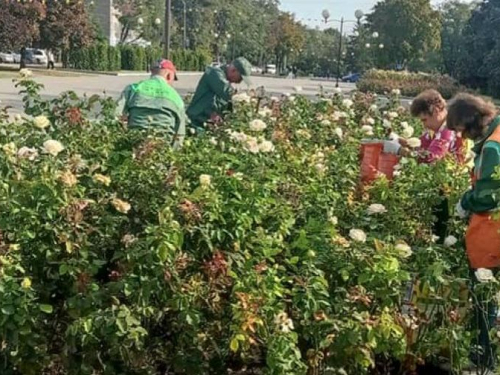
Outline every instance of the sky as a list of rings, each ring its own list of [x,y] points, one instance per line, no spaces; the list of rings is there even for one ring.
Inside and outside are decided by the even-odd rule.
[[[327,9],[330,12],[331,18],[338,19],[342,17],[346,19],[355,20],[354,13],[357,9],[362,9],[365,13],[369,13],[373,7],[377,2],[377,0],[280,0],[282,10],[291,12],[295,14],[297,19],[311,27],[319,26],[324,29],[321,13],[323,9]],[[352,28],[352,24],[346,24],[346,31],[349,32]],[[437,0],[430,1],[435,5],[437,5],[443,1]],[[338,27],[336,23],[334,23],[329,25],[329,27]]]

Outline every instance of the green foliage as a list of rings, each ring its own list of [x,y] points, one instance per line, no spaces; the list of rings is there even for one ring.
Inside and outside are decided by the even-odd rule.
[[[439,50],[441,43],[440,33],[441,29],[440,13],[432,8],[430,0],[384,0],[376,4],[372,12],[367,17],[370,32],[379,32],[376,44],[382,43],[385,47],[377,52],[378,66],[393,69],[399,64],[404,67],[431,51]]]
[[[448,99],[452,97],[460,91],[464,91],[462,87],[451,77],[444,75],[436,74],[414,73],[376,70],[372,70],[365,73],[357,85],[358,89],[363,92],[371,92],[379,94],[384,94],[389,93],[395,89],[399,89],[404,96],[413,97],[427,89],[434,89],[440,92],[444,98]]]
[[[113,100],[96,96],[81,98],[70,92],[48,102],[39,97],[39,84],[25,79],[17,83],[25,96],[26,111],[38,117],[11,121],[5,115],[0,118],[0,337],[0,373],[5,374],[154,374],[169,371],[181,374],[221,374],[256,367],[274,375],[315,373],[328,367],[337,373],[370,374],[375,365],[386,368],[393,359],[403,364],[402,372],[411,372],[421,361],[431,361],[446,351],[459,360],[452,365],[457,372],[467,360],[468,340],[456,313],[464,300],[458,290],[469,271],[461,243],[445,248],[432,239],[433,208],[444,191],[452,205],[469,183],[465,170],[448,159],[426,167],[409,158],[401,160],[401,173],[391,183],[382,177],[369,186],[359,185],[359,147],[365,135],[360,126],[372,118],[375,139],[392,131],[400,133],[406,121],[420,135],[422,128],[394,99],[387,108],[373,107],[373,97],[357,94],[352,103],[338,95],[313,102],[301,97],[274,103],[266,98],[257,114],[254,101],[236,103],[233,115],[213,133],[186,140],[182,148],[173,151],[160,133],[128,130],[115,118]],[[414,276],[427,290],[411,311],[404,302],[408,283]],[[450,222],[450,233],[460,238],[464,223]],[[386,212],[370,213],[371,204],[384,204]],[[256,118],[268,125],[259,131],[249,124]],[[366,239],[353,235],[352,229],[365,232]],[[383,126],[390,115],[392,129]],[[434,314],[425,311],[432,300]],[[400,245],[405,243],[411,250],[402,251]]]

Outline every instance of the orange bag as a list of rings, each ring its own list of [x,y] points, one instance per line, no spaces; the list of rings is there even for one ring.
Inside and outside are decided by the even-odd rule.
[[[383,143],[376,141],[378,142],[362,143],[361,146],[361,180],[364,182],[371,182],[377,178],[378,170],[379,157],[382,152],[383,148]]]

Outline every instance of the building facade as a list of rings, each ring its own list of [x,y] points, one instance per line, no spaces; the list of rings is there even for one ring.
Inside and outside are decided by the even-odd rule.
[[[97,22],[102,32],[109,42],[110,45],[115,46],[120,40],[120,26],[117,15],[117,12],[113,5],[113,0],[92,0],[94,1],[89,1],[90,7]]]

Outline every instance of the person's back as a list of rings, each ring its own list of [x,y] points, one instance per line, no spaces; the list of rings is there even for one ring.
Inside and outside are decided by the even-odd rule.
[[[231,100],[234,90],[231,85],[233,83],[240,83],[243,81],[249,83],[249,77],[251,73],[251,64],[245,59],[240,57],[234,60],[231,64],[221,67],[208,67],[205,72],[200,81],[190,104],[187,110],[187,114],[191,121],[191,125],[198,130],[201,130],[205,122],[212,121],[217,122],[226,112],[231,110]]]
[[[232,94],[232,90],[230,90],[230,85],[223,70],[227,67],[223,66],[221,67],[208,67],[200,80],[195,93],[187,110],[187,114],[194,126],[197,127],[202,126],[204,122],[211,118],[213,113],[221,113],[227,110]],[[219,82],[223,82],[222,86]]]
[[[182,140],[185,135],[185,110],[183,100],[174,88],[170,86],[163,74],[158,73],[158,67],[152,69],[157,73],[146,80],[130,85],[125,89],[119,102],[119,106],[118,111],[127,117],[128,127],[131,129],[152,129],[165,130],[168,134],[173,135],[178,139]],[[169,61],[168,66],[174,66]],[[173,72],[175,76],[175,66]]]

